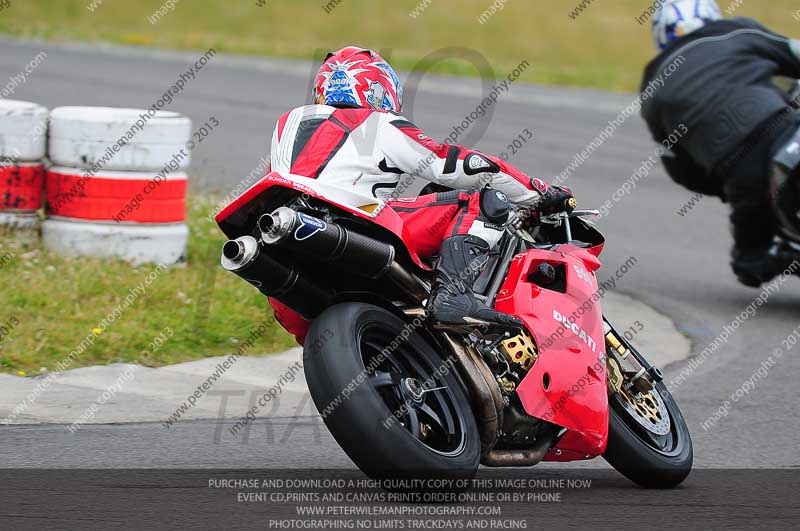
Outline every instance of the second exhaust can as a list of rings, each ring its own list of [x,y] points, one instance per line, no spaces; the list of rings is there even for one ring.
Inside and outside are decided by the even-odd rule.
[[[379,278],[388,272],[395,258],[395,249],[391,245],[363,235],[335,224],[327,222],[301,212],[297,212],[287,207],[280,207],[270,214],[266,214],[259,219],[258,226],[261,232],[261,241],[267,245],[278,245],[287,249],[312,256],[320,260],[368,278],[374,279]]]

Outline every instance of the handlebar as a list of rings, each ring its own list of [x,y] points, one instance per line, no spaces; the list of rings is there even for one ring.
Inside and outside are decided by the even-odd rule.
[[[541,217],[541,221],[545,223],[555,224],[559,224],[564,220],[570,218],[579,218],[599,216],[600,212],[597,210],[574,210],[570,212],[563,212]]]
[[[563,223],[565,229],[566,241],[572,241],[572,236],[570,224],[563,222],[571,218],[582,218],[600,216],[600,210],[571,210],[539,217],[540,223],[549,224],[559,226]],[[525,220],[519,213],[522,212],[527,216],[529,211],[523,207],[517,210],[513,210],[506,224],[506,228],[511,235],[526,241],[534,241],[536,233],[531,234],[523,227]],[[576,203],[573,197],[568,201]]]
[[[600,216],[600,210],[589,209],[591,210],[576,210],[571,213],[569,217],[575,217],[579,218]]]

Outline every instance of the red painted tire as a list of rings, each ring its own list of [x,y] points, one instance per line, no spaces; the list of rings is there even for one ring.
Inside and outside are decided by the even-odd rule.
[[[0,166],[0,211],[31,212],[38,210],[42,205],[42,200],[44,184],[44,167],[39,163],[25,164],[21,163],[13,166]]]
[[[177,223],[185,221],[186,215],[185,197],[187,186],[187,175],[181,171],[165,175],[143,172],[129,172],[103,171],[91,177],[85,176],[84,170],[61,167],[54,167],[47,171],[46,180],[48,215],[80,220],[105,221],[124,223]]]

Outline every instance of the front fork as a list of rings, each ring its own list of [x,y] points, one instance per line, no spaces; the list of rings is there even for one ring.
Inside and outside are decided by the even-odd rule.
[[[654,384],[663,380],[663,375],[659,368],[652,365],[622,336],[616,330],[604,317],[604,331],[608,364],[607,368],[609,393],[622,391],[623,386],[629,386],[626,390],[635,394],[652,392]]]

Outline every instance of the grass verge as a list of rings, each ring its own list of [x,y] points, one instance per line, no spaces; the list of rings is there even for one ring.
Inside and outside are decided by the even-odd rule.
[[[231,353],[272,314],[266,299],[248,284],[219,268],[219,252],[224,236],[208,217],[216,206],[208,199],[192,197],[187,220],[191,231],[188,253],[188,265],[170,268],[158,276],[134,302],[100,334],[95,336],[94,343],[77,357],[69,368],[117,362],[134,362],[153,367]],[[7,233],[0,237],[0,330],[0,372],[19,374],[39,373],[42,368],[50,370],[80,344],[124,299],[131,289],[143,282],[154,266],[133,267],[121,261],[103,261],[87,258],[64,258],[46,252],[41,246],[24,247]],[[293,345],[293,340],[275,323],[245,354],[258,355],[283,350]]]
[[[447,47],[471,47],[484,55],[498,75],[504,76],[524,59],[534,65],[521,79],[531,82],[585,86],[629,91],[638,89],[642,67],[654,55],[649,18],[641,17],[654,2],[647,0],[569,0],[565,2],[532,2],[528,0],[434,0],[398,2],[377,2],[370,0],[234,0],[141,0],[133,1],[109,0],[13,0],[0,17],[0,32],[21,36],[109,42],[166,48],[206,50],[211,46],[219,51],[296,58],[318,58],[327,50],[354,43],[385,51],[399,68],[410,71],[429,53]],[[734,16],[751,16],[785,34],[797,35],[796,0],[772,0],[765,2],[722,0],[719,7]],[[478,69],[458,59],[438,63],[430,70],[443,73],[477,74]],[[486,19],[482,15],[493,10],[497,11]]]

